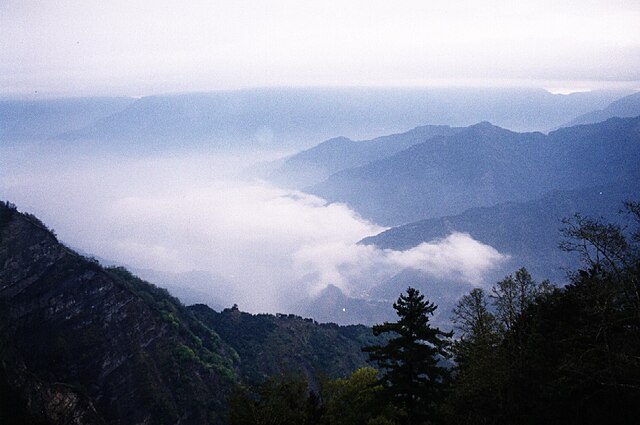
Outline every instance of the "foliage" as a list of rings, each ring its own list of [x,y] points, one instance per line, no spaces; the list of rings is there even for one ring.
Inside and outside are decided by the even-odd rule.
[[[323,374],[329,378],[344,376],[366,364],[366,355],[360,351],[364,341],[375,341],[371,329],[362,325],[354,326],[340,326],[333,324],[321,324],[293,315],[275,314],[262,314],[254,315],[242,312],[236,308],[226,309],[218,313],[203,305],[188,307],[203,323],[220,335],[222,339],[234,349],[242,360],[238,366],[240,377],[244,383],[253,385],[262,383],[269,377],[282,374],[301,373],[309,378],[313,387],[318,388],[320,383],[314,378]]]
[[[17,211],[16,205],[8,201],[0,201],[0,229],[2,229],[10,220]]]
[[[440,362],[449,356],[448,350],[450,333],[445,333],[429,324],[429,318],[438,306],[424,299],[417,289],[409,287],[406,294],[402,294],[393,305],[399,318],[398,322],[373,326],[374,335],[389,333],[395,335],[386,344],[367,347],[363,350],[369,353],[370,359],[381,368],[381,377],[379,381],[382,387],[381,397],[400,409],[405,413],[404,422],[411,424],[423,423],[433,417],[434,403],[439,399],[448,371]]]
[[[585,268],[572,274],[572,282],[563,289],[553,288],[547,281],[537,285],[523,269],[495,284],[489,303],[482,289],[475,289],[461,300],[453,311],[459,337],[454,346],[456,365],[452,386],[443,408],[450,423],[462,424],[568,424],[633,423],[640,413],[640,319],[638,307],[638,280],[640,276],[639,234],[640,210],[637,203],[627,203],[627,214],[636,221],[625,227],[578,215],[566,221],[564,249],[580,252],[585,263]]]
[[[300,424],[315,425],[396,425],[398,413],[391,405],[380,403],[378,395],[382,388],[377,383],[378,370],[368,367],[357,369],[349,377],[323,381],[319,394],[309,390],[309,383],[300,375],[280,375],[270,378],[260,385],[239,387],[231,397],[230,406],[230,419],[232,425],[296,425]]]
[[[570,285],[557,289],[548,282],[537,283],[524,267],[496,283],[489,292],[477,287],[460,299],[452,313],[457,338],[450,349],[449,335],[428,323],[436,307],[412,287],[394,303],[399,322],[379,324],[372,329],[361,326],[340,327],[290,315],[249,315],[236,307],[217,313],[203,305],[186,308],[166,291],[141,280],[122,268],[104,268],[56,245],[55,238],[33,239],[56,253],[54,263],[44,262],[37,283],[40,287],[32,297],[45,296],[35,303],[27,295],[1,300],[0,312],[27,311],[26,303],[44,306],[58,321],[45,320],[46,314],[34,315],[0,326],[6,341],[0,364],[0,422],[37,422],[23,393],[14,392],[17,359],[29,365],[28,376],[51,377],[89,399],[108,373],[121,374],[129,399],[120,398],[118,408],[132,399],[129,416],[143,410],[151,423],[219,423],[230,388],[243,383],[231,396],[229,418],[233,424],[384,425],[431,423],[472,424],[634,424],[640,413],[640,203],[626,203],[625,212],[631,223],[624,226],[578,215],[566,221],[564,249],[579,252],[585,262],[583,269],[572,274]],[[16,212],[14,205],[1,203],[0,222],[22,219],[25,232],[42,226],[32,218]],[[123,363],[106,374],[105,362],[94,363],[105,352],[121,354]],[[362,366],[365,355],[353,348],[368,344],[366,351],[380,370]],[[73,304],[55,300],[55,293],[75,296]],[[455,360],[451,372],[442,365],[451,351]],[[56,315],[48,306],[73,308]],[[13,262],[15,248],[0,250]],[[95,405],[104,410],[103,401],[94,398]],[[331,378],[319,379],[313,373],[324,373]],[[142,329],[142,337],[130,338]]]
[[[321,393],[323,404],[323,413],[321,424],[326,425],[346,425],[389,424],[395,423],[398,412],[390,405],[380,402],[379,394],[383,387],[378,382],[378,371],[370,367],[366,367],[356,370],[349,378],[328,381],[323,385]]]
[[[500,403],[500,395],[499,386],[501,374],[499,351],[501,339],[501,329],[495,316],[490,310],[489,303],[490,299],[482,288],[475,288],[467,295],[463,296],[453,310],[455,329],[460,337],[453,343],[453,352],[456,365],[454,372],[455,384],[448,394],[448,407],[456,411],[457,421],[463,423],[474,423],[479,417],[478,412],[482,412],[484,417],[491,417],[496,415],[495,409]]]
[[[230,420],[233,425],[292,425],[296,424],[303,425],[318,424],[317,420],[319,408],[317,396],[308,392],[306,380],[299,376],[277,376],[269,379],[257,388],[241,387],[232,395],[230,402]]]

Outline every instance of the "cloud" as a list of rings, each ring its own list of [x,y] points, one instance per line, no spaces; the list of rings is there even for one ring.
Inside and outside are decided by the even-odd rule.
[[[239,169],[248,160],[207,155],[202,153],[136,158],[57,154],[54,150],[45,153],[38,149],[18,150],[0,149],[4,161],[0,183],[0,197],[17,203],[20,208],[34,213],[55,229],[64,242],[85,252],[132,267],[174,273],[195,270],[209,272],[231,283],[231,288],[198,288],[229,295],[228,304],[236,302],[244,309],[255,312],[279,310],[332,284],[355,297],[408,266],[432,276],[454,278],[473,284],[480,283],[484,274],[505,258],[493,248],[472,239],[469,235],[455,233],[444,239],[423,244],[405,251],[382,250],[356,243],[363,238],[380,232],[385,229],[363,219],[345,205],[327,203],[322,199],[303,193],[281,189],[265,182],[239,179],[230,171]]]
[[[405,251],[385,251],[392,263],[416,269],[439,278],[451,278],[458,279],[474,285],[479,285],[482,281],[484,273],[493,269],[508,258],[489,245],[484,244],[472,238],[468,233],[452,233],[446,238],[430,242],[424,242],[417,246]]]
[[[445,238],[423,243],[408,250],[400,251],[386,249],[382,250],[370,245],[359,245],[343,241],[335,240],[328,243],[311,244],[300,248],[294,254],[294,265],[315,277],[311,290],[311,294],[316,294],[328,285],[334,285],[355,296],[366,293],[368,289],[407,268],[415,269],[430,277],[455,280],[474,285],[481,285],[486,273],[493,270],[509,257],[502,254],[492,247],[475,240],[468,234],[454,232]]]

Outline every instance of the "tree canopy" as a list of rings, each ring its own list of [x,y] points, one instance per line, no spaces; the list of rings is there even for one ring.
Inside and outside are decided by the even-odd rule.
[[[381,371],[379,382],[382,386],[381,396],[404,412],[405,423],[412,424],[424,423],[433,415],[435,402],[440,399],[443,387],[448,371],[443,362],[449,355],[448,349],[451,335],[431,326],[429,320],[437,306],[424,298],[417,289],[409,287],[405,294],[401,294],[393,306],[398,316],[398,321],[374,326],[373,331],[376,336],[388,332],[391,336],[386,345],[369,346],[364,349],[369,355],[371,361],[377,364]]]

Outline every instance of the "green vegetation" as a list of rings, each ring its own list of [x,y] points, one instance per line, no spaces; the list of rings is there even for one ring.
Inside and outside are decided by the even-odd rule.
[[[496,283],[489,292],[477,287],[461,298],[453,311],[455,337],[430,327],[428,320],[436,306],[410,287],[394,305],[399,317],[398,322],[374,326],[374,334],[391,333],[388,342],[367,348],[371,359],[381,369],[361,368],[347,378],[322,381],[318,391],[313,391],[301,376],[273,378],[254,388],[243,387],[230,405],[231,424],[369,424],[563,424],[633,424],[640,414],[640,203],[627,203],[625,212],[633,219],[635,228],[619,226],[580,216],[566,222],[564,249],[578,251],[586,261],[584,269],[574,273],[570,284],[563,288],[554,287],[547,281],[537,283],[524,267]],[[450,342],[454,363],[445,366]]]
[[[355,370],[349,377],[323,381],[318,391],[309,391],[308,383],[301,375],[281,375],[273,377],[256,387],[241,387],[232,396],[230,404],[230,420],[233,425],[252,425],[256,424],[273,425],[303,424],[308,425],[388,425],[397,424],[396,419],[399,415],[398,411],[386,403],[379,403],[382,386],[378,384],[378,370],[368,367]]]
[[[218,313],[203,305],[186,307],[164,290],[141,280],[122,268],[105,268],[64,248],[37,222],[6,203],[0,204],[1,262],[18,265],[6,271],[6,282],[32,282],[21,291],[0,297],[0,337],[7,342],[0,351],[0,420],[10,423],[53,423],[50,397],[76,397],[79,403],[69,415],[101,416],[110,423],[127,416],[131,423],[175,423],[185,417],[184,423],[347,425],[494,424],[635,424],[640,413],[640,203],[626,203],[627,227],[578,215],[565,222],[563,249],[579,253],[585,267],[573,273],[570,284],[560,289],[545,281],[538,284],[524,267],[488,289],[475,288],[459,300],[453,311],[454,336],[431,326],[430,318],[437,307],[412,287],[394,303],[399,321],[373,327],[322,324],[293,315],[251,315],[232,308]],[[26,263],[36,279],[22,274]],[[31,253],[39,252],[34,263]]]
[[[554,288],[547,281],[537,285],[524,269],[498,283],[488,297],[481,289],[475,289],[458,303],[454,315],[459,337],[454,346],[456,364],[448,398],[443,407],[451,424],[563,424],[634,423],[640,412],[640,301],[639,295],[640,259],[640,232],[636,229],[640,221],[640,204],[628,203],[625,210],[634,220],[635,230],[579,216],[566,222],[564,249],[579,251],[585,261],[585,268],[573,274],[571,283],[564,288]]]
[[[315,386],[319,385],[319,376],[336,377],[345,376],[366,363],[367,357],[360,349],[365,344],[371,344],[377,341],[370,328],[363,326],[338,326],[334,324],[319,324],[310,319],[306,319],[293,315],[275,314],[260,314],[254,315],[242,312],[237,307],[226,309],[218,313],[203,304],[189,307],[190,312],[218,335],[233,349],[241,360],[237,364],[238,373],[243,383],[253,385],[262,383],[270,377],[282,374],[301,373]]]
[[[364,351],[369,353],[370,359],[381,368],[381,376],[378,382],[382,386],[381,395],[383,399],[389,402],[402,412],[402,423],[410,425],[423,422],[432,417],[435,404],[441,397],[441,392],[448,370],[440,363],[449,356],[447,349],[451,335],[429,325],[429,318],[437,307],[432,303],[424,300],[424,296],[416,289],[409,287],[393,305],[399,317],[397,322],[373,326],[373,330],[376,335],[388,333],[394,336],[384,345],[366,347]]]

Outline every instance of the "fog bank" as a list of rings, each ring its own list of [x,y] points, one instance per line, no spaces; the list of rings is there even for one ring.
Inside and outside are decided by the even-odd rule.
[[[15,202],[21,210],[34,213],[55,230],[61,240],[72,247],[129,267],[172,273],[206,272],[222,278],[208,285],[198,282],[199,290],[216,294],[227,306],[237,302],[242,309],[254,312],[274,312],[318,294],[328,285],[335,285],[351,296],[366,296],[368,289],[406,268],[414,268],[437,278],[448,277],[476,285],[482,284],[484,274],[499,265],[506,256],[460,232],[404,251],[384,250],[357,244],[362,238],[380,233],[384,228],[363,219],[343,204],[327,204],[324,200],[301,192],[285,190],[260,180],[241,178],[242,170],[259,158],[216,155],[199,152],[138,157],[90,154],[72,155],[53,149],[24,145],[19,148],[0,148],[0,198]]]

